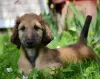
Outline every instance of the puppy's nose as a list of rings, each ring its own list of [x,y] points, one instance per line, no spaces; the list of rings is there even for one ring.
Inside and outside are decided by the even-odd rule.
[[[34,46],[35,44],[33,40],[29,40],[29,38],[26,42],[26,46],[30,48]]]
[[[28,40],[27,39],[26,44],[33,44],[33,40]]]

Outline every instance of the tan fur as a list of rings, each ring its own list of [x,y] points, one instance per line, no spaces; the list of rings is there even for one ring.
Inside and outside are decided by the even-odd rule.
[[[74,45],[71,47],[69,46],[70,47],[60,48],[60,49],[58,49],[60,51],[60,59],[65,60],[65,62],[69,62],[72,61],[73,62],[79,61],[85,59],[85,58],[92,58],[92,59],[96,59],[96,56],[91,48],[87,46],[82,44],[77,44],[77,46],[74,46]],[[62,50],[63,50],[63,51]],[[62,51],[62,52],[61,51]],[[63,53],[62,52],[63,52]]]
[[[52,68],[56,67],[57,68],[63,65],[64,62],[68,63],[69,62],[74,62],[81,61],[81,60],[89,58],[96,59],[96,56],[92,49],[85,44],[85,42],[82,42],[82,40],[76,43],[77,44],[70,45],[66,47],[55,49],[51,49],[45,46],[52,40],[52,35],[50,30],[48,26],[40,15],[30,14],[26,14],[22,16],[17,19],[17,22],[19,18],[19,22],[20,23],[16,22],[13,33],[11,39],[14,44],[19,45],[16,47],[21,47],[22,50],[21,55],[19,59],[18,66],[19,66],[19,70],[22,72],[23,71],[25,75],[28,75],[31,70],[32,72],[32,70],[34,67],[39,69],[43,69],[48,67]],[[32,39],[31,43],[35,43],[35,45],[30,48],[26,46],[25,47],[27,39],[30,40]],[[23,26],[24,28],[24,29],[22,28]],[[35,57],[35,61],[34,59]],[[36,29],[37,28],[39,29]],[[17,39],[19,40],[16,40]],[[20,42],[17,42],[18,41]],[[19,43],[21,44],[18,44]],[[30,43],[29,44],[30,46]]]
[[[24,75],[26,75],[32,71],[33,67],[31,63],[30,64],[29,59],[28,61],[25,55],[23,48],[19,59],[18,65],[20,74],[21,73],[24,72]]]

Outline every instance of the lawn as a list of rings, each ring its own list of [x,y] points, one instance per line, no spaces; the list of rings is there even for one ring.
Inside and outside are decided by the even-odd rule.
[[[100,61],[99,59],[96,61],[92,61],[94,60],[88,61],[84,61],[80,63],[70,63],[66,65],[66,64],[62,67],[56,70],[49,70],[40,71],[36,69],[35,69],[30,73],[29,78],[30,79],[100,79]],[[23,76],[18,72],[18,67],[17,65],[18,59],[20,55],[20,50],[17,49],[15,45],[11,44],[10,39],[10,32],[9,30],[7,34],[0,34],[0,79],[16,79],[14,78]],[[54,40],[47,46],[51,48],[62,47],[71,44],[75,43],[77,41],[81,27],[77,24],[76,25],[73,29],[75,30],[70,29],[70,30],[66,32],[65,31],[61,34],[63,35],[56,35],[57,29],[56,31],[56,26],[53,20],[52,19],[53,15],[46,15],[44,12],[44,17],[48,23],[52,31],[54,36]],[[100,54],[100,18],[100,11],[98,11],[98,16],[95,26],[92,26],[92,23],[91,25],[88,36],[88,45],[92,47],[97,55],[99,56]],[[81,22],[77,18],[76,16],[76,20],[80,22],[81,25]],[[53,72],[52,71],[55,73],[53,74],[49,74],[49,72]]]

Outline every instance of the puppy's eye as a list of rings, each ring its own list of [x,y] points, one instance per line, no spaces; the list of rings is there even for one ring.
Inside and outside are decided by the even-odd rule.
[[[25,26],[23,26],[19,29],[23,31],[25,30]]]
[[[34,28],[37,32],[40,28],[39,27],[35,25]]]

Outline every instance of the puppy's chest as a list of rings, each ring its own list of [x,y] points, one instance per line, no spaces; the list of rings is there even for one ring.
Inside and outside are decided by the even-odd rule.
[[[29,49],[27,50],[27,53],[30,60],[29,60],[35,66],[35,68],[38,68],[43,65],[41,65],[43,62],[45,62],[45,60],[43,60],[43,56],[40,53],[39,54],[37,54],[38,52],[37,53],[35,49]],[[36,54],[37,54],[37,55]]]
[[[39,68],[40,67],[41,59],[42,58],[38,57],[37,58],[35,61],[35,68]]]
[[[35,68],[41,69],[45,67],[44,66],[48,63],[44,57],[45,56],[40,55],[36,58],[35,63]]]
[[[35,68],[42,69],[49,67],[51,68],[54,67],[58,67],[62,64],[61,63],[57,61],[55,57],[51,54],[42,52],[38,52],[38,56],[36,50],[34,49],[30,49],[32,50],[28,50],[28,52],[27,52],[29,57],[32,58],[30,60],[33,65],[34,63]]]
[[[36,59],[35,64],[35,68],[37,68],[41,70],[42,69],[50,67],[49,68],[57,67],[61,66],[61,63],[56,61],[56,60],[51,57],[43,55],[40,54]]]

